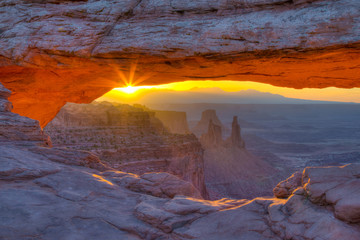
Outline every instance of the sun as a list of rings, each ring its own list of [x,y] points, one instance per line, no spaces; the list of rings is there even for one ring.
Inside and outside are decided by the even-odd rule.
[[[127,94],[132,94],[136,92],[137,90],[137,88],[133,86],[129,85],[127,86],[122,88],[118,88],[119,90]]]

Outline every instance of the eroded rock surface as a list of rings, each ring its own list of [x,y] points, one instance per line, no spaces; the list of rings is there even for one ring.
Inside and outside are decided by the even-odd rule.
[[[66,102],[88,103],[111,89],[123,85],[119,72],[124,72],[126,76],[131,68],[137,64],[136,78],[135,82],[147,85],[192,79],[213,79],[258,81],[275,85],[297,88],[312,87],[322,88],[332,86],[349,88],[359,86],[360,29],[359,0],[326,1],[322,0],[304,1],[270,0],[248,1],[241,0],[225,1],[161,1],[137,0],[115,1],[106,0],[70,1],[38,1],[4,0],[0,6],[0,81],[8,88],[16,93],[11,99],[15,112],[39,120],[43,127],[51,120]]]
[[[1,132],[0,137],[0,141],[1,145],[10,143],[11,144],[36,144],[46,146],[51,146],[51,142],[49,137],[43,132],[39,125],[38,121],[25,117],[19,115],[11,112],[12,110],[12,104],[8,100],[12,92],[7,89],[0,83],[0,124]]]
[[[200,200],[200,193],[189,183],[167,173],[152,173],[137,175],[113,170],[106,166],[96,157],[88,153],[62,149],[54,149],[38,146],[38,141],[27,141],[23,144],[18,140],[0,144],[0,239],[7,239],[126,239],[243,239],[284,239],[317,240],[360,239],[358,181],[360,174],[360,164],[354,164],[338,167],[307,168],[303,171],[301,186],[294,190],[288,199],[268,198],[258,198],[251,200],[222,199],[217,201]],[[24,129],[25,134],[27,128],[8,128],[0,127],[0,134]],[[0,96],[3,101],[9,92],[2,89]],[[0,111],[0,116],[9,113]],[[38,131],[39,138],[43,136],[42,132]]]
[[[313,168],[306,168],[303,173],[302,184],[309,198],[313,203],[327,205],[332,205],[334,209],[335,215],[338,218],[348,222],[359,223],[360,221],[360,182],[359,177],[360,165],[351,164],[341,167]]]
[[[274,195],[278,198],[286,198],[290,196],[294,190],[300,186],[301,186],[302,178],[302,172],[298,171],[293,174],[287,179],[281,182],[273,189]]]
[[[279,180],[283,179],[282,173],[268,163],[254,155],[245,148],[245,143],[241,135],[241,130],[236,116],[233,117],[232,127],[230,136],[225,141],[222,136],[222,125],[216,114],[215,110],[207,110],[203,112],[202,117],[195,130],[204,125],[206,120],[208,121],[208,130],[200,138],[200,142],[204,149],[204,167],[205,183],[211,200],[225,197],[234,198],[250,198],[258,196],[268,196],[272,195],[271,190]]]
[[[175,175],[184,180],[192,183],[201,193],[204,198],[208,197],[204,181],[204,170],[203,150],[201,144],[193,134],[172,134],[156,116],[156,111],[151,110],[143,106],[132,106],[125,104],[119,104],[104,102],[99,103],[95,102],[90,104],[66,104],[59,113],[48,125],[44,130],[51,136],[54,146],[59,147],[67,147],[72,149],[85,150],[90,151],[100,157],[103,162],[116,169],[141,175],[148,172],[167,172]],[[164,116],[172,118],[173,112],[166,111]],[[175,112],[175,116],[187,116],[179,112]],[[186,117],[185,119],[179,119],[181,124],[185,121],[187,127]]]

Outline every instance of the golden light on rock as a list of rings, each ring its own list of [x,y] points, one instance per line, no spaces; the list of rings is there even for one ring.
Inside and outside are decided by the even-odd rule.
[[[96,178],[97,181],[106,183],[107,184],[112,186],[115,185],[111,182],[105,179],[101,176],[96,174],[92,174],[93,177]]]

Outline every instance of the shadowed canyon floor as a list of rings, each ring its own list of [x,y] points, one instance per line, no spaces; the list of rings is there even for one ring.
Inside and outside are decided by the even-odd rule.
[[[95,156],[87,152],[38,146],[43,143],[44,135],[38,125],[34,121],[10,112],[11,104],[6,100],[10,93],[0,85],[0,115],[9,117],[1,120],[0,137],[1,144],[0,149],[0,237],[6,239],[177,239],[330,239],[358,239],[360,235],[359,217],[360,213],[359,191],[360,187],[360,165],[354,164],[341,167],[306,168],[302,174],[298,174],[280,184],[274,191],[278,197],[290,196],[284,199],[275,198],[258,198],[251,200],[238,200],[224,199],[216,201],[201,200],[200,193],[190,184],[168,173],[153,173],[138,175],[113,170],[105,165]],[[27,131],[28,127],[27,122],[32,122],[32,131]],[[17,128],[5,127],[18,124]]]

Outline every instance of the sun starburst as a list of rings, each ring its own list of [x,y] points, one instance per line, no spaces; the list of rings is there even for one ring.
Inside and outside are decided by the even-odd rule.
[[[128,71],[124,71],[117,68],[116,67],[116,71],[121,81],[121,87],[117,88],[116,89],[121,91],[127,94],[133,94],[138,90],[141,88],[136,86],[154,76],[154,74],[148,73],[146,73],[140,76],[137,73],[138,60],[135,61],[135,62],[130,65],[130,69]],[[124,74],[127,72],[129,74]]]

